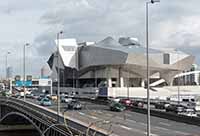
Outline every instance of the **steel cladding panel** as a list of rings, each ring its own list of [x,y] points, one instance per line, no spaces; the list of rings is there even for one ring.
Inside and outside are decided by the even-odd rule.
[[[85,67],[93,65],[98,65],[121,64],[125,64],[128,54],[120,51],[108,49],[97,47],[92,46],[88,46],[83,48],[80,50],[80,56],[79,60],[80,64],[80,67]]]

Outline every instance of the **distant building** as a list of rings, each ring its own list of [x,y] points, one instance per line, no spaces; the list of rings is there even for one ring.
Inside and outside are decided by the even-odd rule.
[[[48,66],[46,65],[42,67],[41,70],[41,78],[48,78],[50,75],[50,70]]]
[[[191,69],[184,71],[182,72],[184,73],[181,73],[175,76],[174,80],[173,85],[200,85],[200,71],[197,65],[196,64],[192,64],[192,65]]]
[[[31,81],[25,81],[28,83],[24,83],[27,85],[25,85],[28,90],[31,90],[36,93],[47,93],[52,94],[52,80],[49,78],[32,78]],[[12,79],[12,88],[14,89],[21,90],[23,86],[23,80],[19,75],[14,78],[16,79]]]
[[[133,88],[143,87],[144,90],[146,75],[146,48],[141,45],[135,38],[123,37],[118,40],[116,40],[111,37],[108,37],[101,41],[88,44],[88,42],[82,43],[77,43],[76,39],[59,39],[59,50],[53,53],[50,57],[48,61],[49,66],[52,71],[51,77],[53,81],[53,85],[56,86],[57,84],[57,79],[58,69],[60,69],[59,77],[60,83],[61,88],[97,88],[106,87],[108,91],[107,92],[107,96],[111,92],[118,91],[125,92],[128,96],[126,88],[129,90],[136,90]],[[155,86],[172,85],[175,76],[183,71],[190,70],[194,61],[194,56],[185,53],[174,49],[156,49],[150,48],[149,51],[150,84],[150,85]],[[58,57],[60,61],[58,63]]]
[[[6,73],[6,77],[7,79],[11,79],[13,76],[13,69],[10,65],[8,68],[7,66]]]

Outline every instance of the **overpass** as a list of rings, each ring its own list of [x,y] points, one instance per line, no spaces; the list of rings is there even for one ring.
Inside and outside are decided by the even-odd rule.
[[[95,133],[96,136],[107,136],[109,133],[102,130],[94,127],[90,127],[85,124],[84,123],[77,120],[68,118],[66,120],[63,115],[59,115],[54,111],[48,109],[27,101],[24,101],[19,99],[8,97],[0,97],[0,123],[1,125],[12,126],[22,126],[25,124],[33,126],[38,132],[40,136],[67,136],[82,135],[84,136]]]
[[[142,136],[146,135],[146,109],[141,109],[136,108],[122,112],[113,112],[109,110],[109,106],[91,103],[92,102],[80,101],[84,105],[82,111],[66,111],[64,115],[57,115],[56,110],[56,103],[53,103],[49,108],[39,106],[37,101],[28,98],[26,102],[19,99],[3,97],[0,97],[0,127],[8,125],[10,127],[2,127],[8,129],[14,129],[25,126],[21,124],[24,124],[28,127],[26,129],[33,128],[39,132],[38,136],[77,136],[75,135],[88,136],[128,136],[133,135]],[[196,118],[186,117],[181,116],[170,113],[166,113],[161,111],[157,111],[151,110],[151,125],[152,135],[157,136],[173,136],[182,135],[186,136],[197,135],[199,134],[200,124],[200,118]],[[61,103],[61,108],[63,112],[65,103]],[[65,118],[63,117],[65,114]],[[1,135],[1,128],[0,133]]]

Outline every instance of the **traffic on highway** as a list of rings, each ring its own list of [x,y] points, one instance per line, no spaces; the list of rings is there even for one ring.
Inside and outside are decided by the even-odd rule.
[[[63,94],[60,98],[61,106],[61,111],[63,115],[67,118],[74,118],[94,126],[104,129],[109,132],[121,136],[128,136],[134,133],[136,135],[140,136],[144,136],[146,131],[146,115],[141,113],[136,112],[132,109],[137,108],[146,109],[146,102],[138,99],[122,98],[112,99],[106,100],[90,99],[92,100],[75,98],[74,96],[68,96]],[[151,116],[151,121],[152,135],[159,136],[166,136],[170,135],[172,136],[195,135],[199,134],[199,126],[192,125],[166,119],[153,116]],[[164,112],[169,112],[173,114],[179,114],[185,116],[198,117],[194,109],[187,107],[183,106],[180,104],[169,104],[171,102],[155,101],[151,103],[151,109]],[[51,96],[48,94],[30,94],[26,96],[28,101],[37,104],[54,111],[57,111],[57,99],[58,99],[55,95]],[[16,97],[20,99],[24,97],[22,97]],[[100,103],[104,100],[104,104]]]

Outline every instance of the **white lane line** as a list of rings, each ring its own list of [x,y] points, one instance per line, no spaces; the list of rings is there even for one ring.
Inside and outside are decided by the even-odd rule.
[[[136,121],[134,120],[127,119],[124,121],[133,122],[131,123],[136,123]]]
[[[81,112],[77,112],[81,115],[85,115],[85,113]]]
[[[158,136],[160,135],[156,134],[151,133],[151,136]]]
[[[154,128],[156,128],[160,130],[164,130],[169,131],[169,129],[157,126]]]
[[[126,127],[128,126],[120,125],[120,127],[125,128],[123,129],[131,130],[133,128]]]
[[[151,132],[150,136],[160,136],[160,135],[152,133]],[[143,133],[146,135],[147,135],[147,132]]]
[[[139,129],[131,128],[128,127],[123,125],[119,125],[120,127],[125,129],[128,130],[139,133],[147,135],[146,134],[146,132],[144,132],[144,131]],[[160,135],[156,134],[151,133],[151,136],[158,136]]]
[[[98,118],[94,116],[88,115],[82,112],[77,112],[81,115],[83,115],[93,119],[98,119]]]
[[[98,118],[94,116],[89,116],[89,115],[87,116],[93,119],[98,119]]]
[[[178,131],[174,131],[174,132],[179,134],[182,135],[190,135],[192,134],[184,132]]]
[[[77,112],[81,115],[86,116],[93,119],[98,119],[98,118],[94,116],[88,115],[82,112]]]
[[[167,126],[171,126],[169,123],[159,122],[159,124]]]

